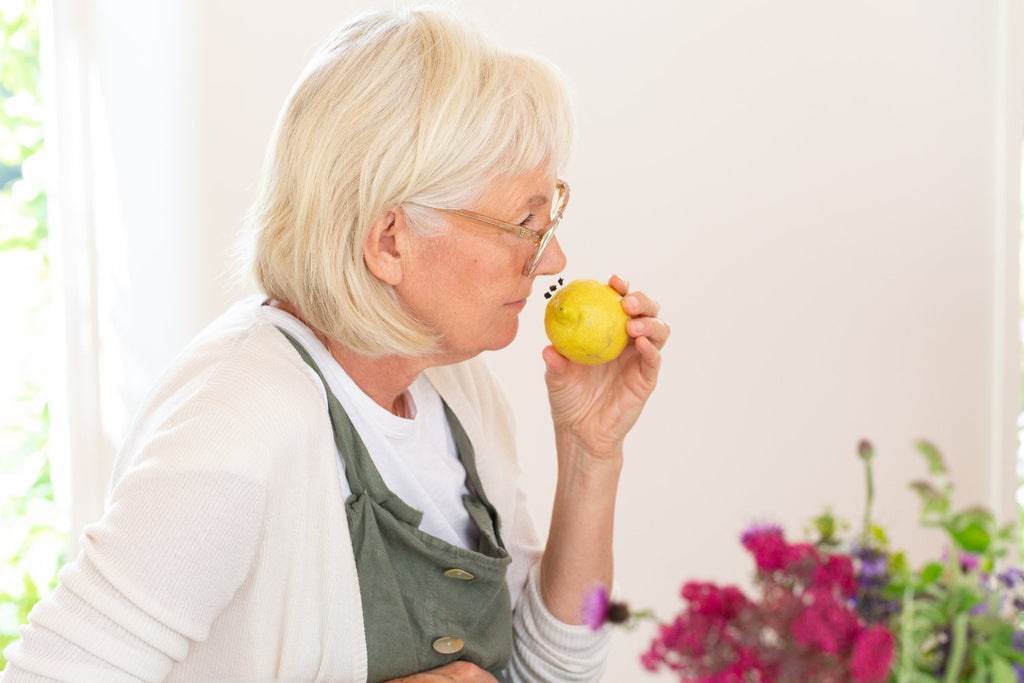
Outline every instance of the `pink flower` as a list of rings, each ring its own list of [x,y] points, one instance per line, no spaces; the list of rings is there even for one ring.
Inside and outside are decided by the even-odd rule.
[[[855,683],[882,683],[888,679],[893,658],[895,645],[893,634],[885,627],[880,624],[874,624],[866,629],[857,637],[851,658],[850,665],[851,674]]]
[[[811,544],[805,543],[791,544],[787,550],[787,560],[789,564],[793,564],[802,565],[806,563],[811,566],[817,566],[820,560],[817,549]]]
[[[851,598],[857,594],[857,584],[852,561],[848,555],[829,555],[824,563],[818,566],[815,570],[813,580],[814,586],[820,590],[831,591],[836,590],[845,597]]]
[[[641,655],[641,665],[648,671],[654,672],[658,670],[660,664],[664,662],[664,657],[663,653],[658,647],[657,643],[652,643],[652,644],[648,651]]]
[[[735,586],[720,587],[713,583],[689,582],[683,585],[681,596],[690,603],[691,610],[695,613],[713,617],[723,620],[730,620],[750,604],[745,595]]]
[[[789,561],[788,548],[780,528],[773,526],[754,526],[742,535],[742,544],[754,557],[758,570],[764,572],[770,572],[784,569]]]
[[[746,548],[749,541],[759,536],[766,535],[771,535],[781,537],[785,536],[783,530],[779,525],[769,523],[759,523],[751,525],[741,536],[741,542]]]
[[[839,655],[849,650],[861,627],[855,613],[845,606],[837,602],[830,592],[814,591],[812,600],[792,622],[792,633],[795,639],[804,646],[819,650],[830,655]]]
[[[582,615],[585,623],[593,630],[599,630],[607,620],[609,607],[609,597],[607,589],[603,586],[598,586],[584,596],[582,608]]]

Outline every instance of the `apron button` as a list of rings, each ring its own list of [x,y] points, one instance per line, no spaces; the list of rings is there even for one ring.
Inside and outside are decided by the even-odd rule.
[[[453,637],[443,637],[434,641],[432,646],[435,651],[442,654],[451,654],[456,653],[462,650],[464,646],[464,642],[461,639]]]
[[[466,581],[475,579],[475,576],[469,572],[456,568],[452,568],[444,572],[445,577]]]

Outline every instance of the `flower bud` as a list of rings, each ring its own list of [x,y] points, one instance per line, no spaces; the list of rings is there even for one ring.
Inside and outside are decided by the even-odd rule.
[[[858,456],[867,461],[873,457],[874,450],[872,445],[867,439],[862,439],[858,445]]]

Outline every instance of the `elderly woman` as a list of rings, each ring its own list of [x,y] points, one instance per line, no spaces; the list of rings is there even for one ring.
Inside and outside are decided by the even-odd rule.
[[[4,683],[52,679],[112,681],[267,679],[334,681],[595,681],[603,671],[609,634],[581,625],[581,602],[588,589],[611,585],[613,513],[625,439],[657,381],[661,348],[670,334],[653,301],[614,276],[609,283],[622,294],[632,342],[617,360],[601,366],[576,365],[549,347],[543,350],[558,464],[558,480],[546,548],[541,549],[517,483],[511,410],[478,354],[510,344],[536,276],[558,273],[566,261],[555,234],[570,192],[558,175],[568,156],[574,127],[565,87],[552,68],[533,58],[500,52],[452,17],[427,11],[362,16],[337,30],[313,59],[290,96],[280,119],[252,217],[251,268],[263,294],[239,303],[198,336],[171,367],[144,405],[118,459],[106,515],[85,529],[82,555],[62,571],[56,592],[36,607],[21,641],[8,649]]]

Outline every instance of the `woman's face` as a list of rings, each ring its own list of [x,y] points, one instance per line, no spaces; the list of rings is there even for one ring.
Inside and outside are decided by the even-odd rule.
[[[445,234],[434,238],[412,237],[412,253],[396,291],[409,310],[443,335],[442,351],[445,356],[460,359],[471,357],[482,351],[503,348],[515,338],[519,318],[536,276],[557,274],[565,267],[566,258],[555,236],[547,246],[533,274],[527,275],[528,265],[534,253],[534,243],[511,233],[466,217],[444,214],[450,226]],[[480,214],[535,230],[542,230],[548,224],[557,178],[543,170],[507,181],[494,182],[478,205],[465,208]]]

